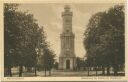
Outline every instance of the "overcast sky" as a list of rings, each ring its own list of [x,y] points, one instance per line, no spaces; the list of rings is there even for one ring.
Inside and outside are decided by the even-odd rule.
[[[47,41],[51,42],[50,43],[51,48],[55,51],[55,55],[56,53],[57,57],[59,57],[60,51],[60,34],[62,31],[62,19],[61,14],[64,10],[64,5],[68,5],[66,4],[62,4],[56,3],[58,4],[53,3],[45,4],[47,3],[41,4],[37,4],[38,3],[34,4],[22,4],[19,6],[19,10],[24,11],[29,11],[29,13],[33,14],[35,19],[37,19],[40,26],[43,26],[45,31],[46,31],[47,37]],[[106,3],[100,4],[96,3],[94,4],[90,3],[86,4],[82,4],[78,3],[80,4],[69,4],[73,13],[73,31],[75,34],[75,50],[76,56],[81,57],[82,57],[86,54],[86,50],[84,49],[83,42],[83,34],[86,28],[86,26],[88,23],[90,17],[94,14],[98,12],[101,12],[107,10],[115,4],[109,4],[111,3],[104,4]]]

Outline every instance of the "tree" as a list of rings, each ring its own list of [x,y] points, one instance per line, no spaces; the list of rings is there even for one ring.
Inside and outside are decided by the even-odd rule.
[[[55,60],[54,58],[55,56],[54,52],[49,48],[48,47],[47,45],[43,50],[43,53],[42,58],[43,62],[42,62],[45,72],[45,77],[46,75],[46,71],[49,70],[49,75],[51,75],[51,69],[53,68]]]
[[[15,30],[13,26],[15,25],[10,21],[14,21],[14,18],[12,17],[14,14],[15,10],[16,10],[18,5],[17,4],[13,5],[15,4],[8,5],[7,3],[4,7],[4,54],[5,56],[4,57],[5,75],[9,75],[12,76],[12,74],[11,69],[14,64],[14,57],[15,57],[13,53],[14,53],[15,46],[16,46],[14,42],[14,41],[16,38],[14,33],[16,33],[13,31],[17,30],[16,31],[18,30],[16,28]]]
[[[95,60],[95,65],[99,67],[103,67],[103,73],[104,71],[104,67],[107,67],[107,73],[110,74],[109,69],[111,65],[114,69],[114,74],[117,75],[118,68],[120,65],[124,65],[124,59],[125,61],[124,54],[124,21],[124,6],[120,5],[116,5],[108,10],[109,11],[104,12],[100,12],[93,15],[89,21],[88,27],[84,34],[85,38],[84,39],[84,45],[87,52],[87,57],[88,61],[91,60]]]
[[[76,69],[79,70],[80,70],[81,60],[78,56],[76,59]]]
[[[43,42],[45,38],[43,33],[40,32],[40,28],[36,22],[36,21],[33,17],[33,15],[26,12],[21,12],[17,10],[18,6],[17,4],[5,4],[4,7],[4,38],[5,44],[4,42],[5,50],[4,48],[5,56],[5,68],[7,67],[10,72],[9,72],[11,76],[11,68],[14,66],[19,66],[19,76],[22,76],[23,68],[23,66],[28,67],[35,67],[35,76],[36,74],[37,57],[38,55],[36,49],[40,50],[40,46]]]
[[[76,59],[76,69],[79,70],[80,70],[80,69],[85,67],[85,62],[82,58],[78,57]]]

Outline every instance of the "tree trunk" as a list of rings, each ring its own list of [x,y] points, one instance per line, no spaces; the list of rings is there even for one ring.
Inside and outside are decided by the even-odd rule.
[[[107,75],[110,75],[110,67],[107,67]]]
[[[118,74],[116,69],[114,69],[114,76],[118,76],[116,75]]]
[[[102,65],[102,75],[105,75],[105,69]]]
[[[49,71],[49,76],[51,76],[51,68]]]
[[[12,76],[11,65],[10,67],[9,65],[8,69],[8,73],[11,78]]]
[[[26,68],[28,73],[29,71],[30,73],[30,68],[29,67]]]
[[[45,70],[45,78],[46,76],[46,67],[44,68]]]
[[[22,64],[19,68],[19,77],[22,77],[23,68]]]
[[[9,75],[10,77],[9,68],[8,66],[6,70],[6,75]]]
[[[95,68],[96,72],[96,77],[97,75],[97,67]]]
[[[35,76],[37,76],[36,67],[35,65]]]
[[[114,76],[117,76],[118,74],[118,66],[116,65],[112,68],[114,68]]]
[[[7,74],[8,75],[7,73],[8,71],[6,67],[4,67],[4,76],[5,78]]]
[[[89,75],[89,70],[90,70],[88,66],[88,77]]]

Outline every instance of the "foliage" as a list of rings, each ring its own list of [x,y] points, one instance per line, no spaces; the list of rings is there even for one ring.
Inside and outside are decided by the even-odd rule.
[[[51,70],[53,67],[55,61],[54,57],[55,59],[55,55],[53,51],[49,48],[44,48],[43,51],[42,59],[43,61],[42,60],[43,67],[47,69],[47,70]]]
[[[125,54],[124,39],[124,6],[122,5],[117,5],[111,8],[107,11],[103,12],[99,12],[94,15],[90,18],[89,23],[87,27],[87,29],[84,34],[84,46],[87,52],[87,57],[88,63],[91,67],[91,65],[102,66],[115,66],[124,65],[125,57],[124,59]]]
[[[21,12],[17,10],[18,6],[18,4],[6,4],[8,3],[4,4],[4,38],[5,44],[4,42],[5,62],[5,67],[8,66],[21,66],[19,65],[31,67],[36,65],[37,61],[37,53],[36,49],[39,49],[41,44],[43,41],[42,36],[45,36],[40,32],[40,28],[36,22],[36,21],[33,17],[33,15],[25,12]]]

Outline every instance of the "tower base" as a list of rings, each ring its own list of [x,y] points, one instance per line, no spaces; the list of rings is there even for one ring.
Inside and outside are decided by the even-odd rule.
[[[59,70],[75,70],[76,66],[76,58],[74,57],[59,57]]]

